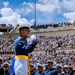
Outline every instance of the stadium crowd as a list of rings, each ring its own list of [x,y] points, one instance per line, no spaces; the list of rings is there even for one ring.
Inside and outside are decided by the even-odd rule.
[[[0,39],[0,49],[1,53],[2,51],[7,52],[15,50],[14,49],[13,45],[14,45],[15,38],[13,39]]]
[[[36,54],[38,53],[34,54],[29,54],[30,62],[31,71],[31,75],[53,75],[51,74],[50,73],[51,71],[55,72],[52,74],[55,75],[75,75],[75,52],[73,51],[72,51],[68,53],[63,52],[57,53],[50,53],[52,54],[46,53],[42,53]],[[11,72],[12,63],[11,65],[12,59],[15,57],[13,56],[2,55],[0,59],[0,74],[3,75],[12,75],[12,70]],[[7,74],[4,74],[5,73]]]
[[[40,41],[38,45],[36,46],[35,50],[45,50],[51,52],[49,51],[55,50],[56,51],[58,49],[71,49],[75,48],[75,35],[68,35],[64,36],[61,36],[51,37],[40,39],[39,38]]]
[[[65,21],[64,23],[60,23],[56,24],[52,23],[48,24],[36,25],[31,26],[31,28],[35,29],[39,29],[43,28],[44,30],[44,28],[53,27],[59,27],[72,25],[74,24],[69,22],[66,23]]]
[[[75,47],[75,35],[66,35],[64,36],[57,36],[53,37],[53,36],[41,38],[37,38],[39,39],[39,43],[37,45],[34,50],[44,50],[48,52],[52,51],[52,50],[56,51],[58,49],[74,49]],[[6,51],[4,52],[14,51],[14,43],[16,38],[12,38],[8,39],[0,39],[0,51]]]
[[[46,37],[42,38],[37,38],[39,39],[39,43],[37,45],[34,50],[39,50],[37,51],[44,50],[45,50],[45,53],[37,54],[31,54],[29,55],[30,59],[30,61],[31,65],[30,63],[31,69],[31,75],[50,75],[50,70],[51,71],[55,71],[53,72],[57,73],[53,75],[75,75],[75,52],[73,51],[72,51],[68,53],[63,52],[65,51],[58,53],[56,53],[56,50],[59,49],[64,49],[62,50],[67,49],[71,49],[75,48],[75,35],[67,35],[65,36],[59,36],[53,37],[51,36],[47,38]],[[0,57],[0,67],[1,65],[0,70],[0,74],[3,75],[4,75],[5,72],[6,74],[7,75],[12,75],[11,72],[11,68],[12,64],[11,66],[12,58],[13,60],[14,56],[3,55],[1,56]],[[0,39],[0,51],[6,51],[4,52],[14,51],[14,43],[16,38],[12,38],[8,39]],[[49,74],[47,74],[48,72]]]
[[[31,59],[31,63],[34,63],[32,64],[31,65],[31,69],[33,70],[33,67],[37,72],[33,75],[51,75],[53,74],[50,74],[50,72],[55,70],[56,71],[53,75],[73,75],[74,74],[75,75],[74,71],[75,73],[75,52],[65,53],[66,52],[62,52],[60,53],[56,54],[58,53],[52,54],[46,53],[36,54],[34,55],[33,53],[30,57]],[[31,73],[35,72],[35,71],[31,71]],[[49,73],[47,73],[48,71]],[[39,73],[41,74],[38,74]]]

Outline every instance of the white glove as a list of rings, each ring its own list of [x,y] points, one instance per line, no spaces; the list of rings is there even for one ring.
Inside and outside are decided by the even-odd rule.
[[[36,36],[34,35],[32,35],[31,38],[32,40],[36,40]]]

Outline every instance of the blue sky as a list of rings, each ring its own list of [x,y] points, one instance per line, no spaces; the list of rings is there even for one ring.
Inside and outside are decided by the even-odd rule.
[[[44,24],[48,23],[46,24],[53,23],[58,23],[67,22],[71,22],[75,21],[75,0],[36,0],[36,23],[39,24]],[[9,24],[13,24],[11,25],[16,26],[18,24],[28,24],[26,23],[33,25],[34,23],[35,14],[34,16],[35,9],[34,11],[35,8],[35,5],[34,4],[35,0],[0,0],[0,23],[6,23],[7,25]]]

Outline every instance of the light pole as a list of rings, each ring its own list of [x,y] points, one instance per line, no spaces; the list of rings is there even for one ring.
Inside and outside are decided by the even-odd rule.
[[[35,1],[35,5],[34,8],[35,6],[34,15],[34,26],[36,26],[36,0]]]

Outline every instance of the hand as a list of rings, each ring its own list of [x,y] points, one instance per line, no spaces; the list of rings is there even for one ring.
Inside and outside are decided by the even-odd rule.
[[[31,38],[32,40],[36,40],[36,36],[34,35],[32,35]]]

